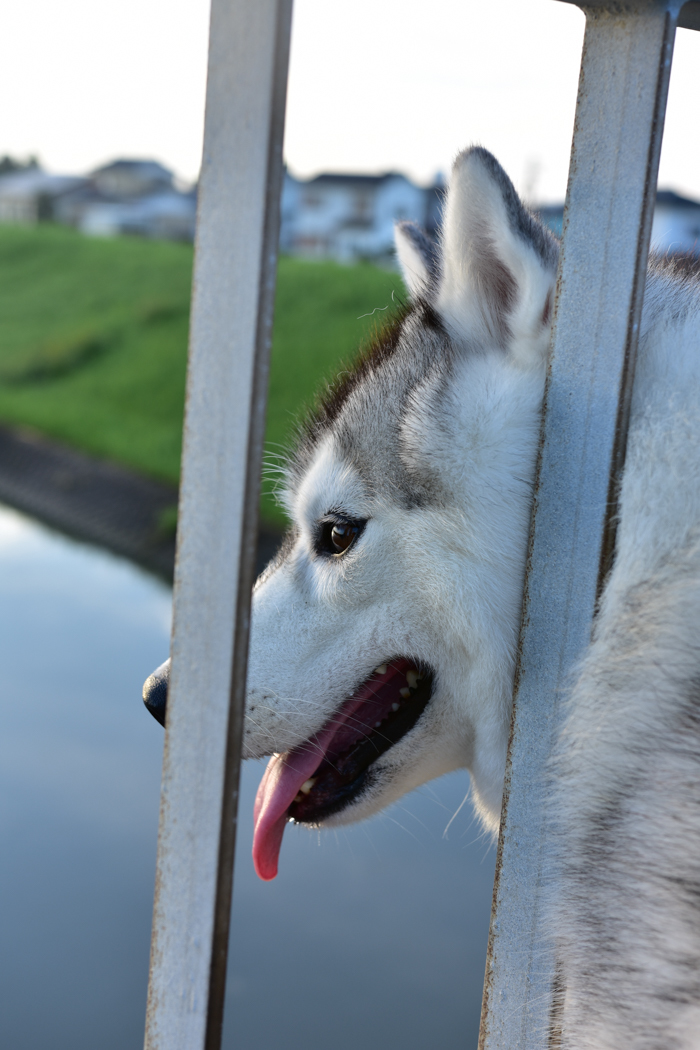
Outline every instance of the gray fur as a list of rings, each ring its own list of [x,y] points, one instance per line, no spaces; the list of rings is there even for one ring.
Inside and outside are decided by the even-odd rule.
[[[438,247],[422,229],[415,222],[408,220],[404,220],[396,224],[397,233],[402,234],[409,239],[415,250],[422,259],[425,267],[434,282],[439,277],[439,254]]]
[[[700,640],[700,546],[697,529],[684,547],[668,557],[655,573],[627,590],[609,625],[603,619],[572,693],[568,725],[559,743],[553,795],[562,846],[553,900],[553,928],[565,982],[561,1019],[564,1049],[601,1050],[626,1047],[642,1050],[673,1050],[700,1045]]]
[[[296,485],[300,482],[320,441],[331,436],[362,477],[369,489],[386,488],[388,482],[397,502],[406,509],[423,503],[430,497],[431,487],[424,479],[412,474],[402,458],[400,430],[408,401],[430,376],[437,377],[449,372],[454,349],[451,339],[427,303],[419,301],[379,337],[376,343],[354,368],[344,373],[342,384],[330,389],[320,407],[301,430],[295,451],[288,464],[289,477]]]

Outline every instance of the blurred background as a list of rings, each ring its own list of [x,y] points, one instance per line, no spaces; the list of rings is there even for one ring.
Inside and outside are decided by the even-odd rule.
[[[162,731],[141,707],[142,680],[167,656],[197,183],[202,141],[208,23],[208,0],[25,1],[5,6],[0,44],[0,651],[0,1042],[17,1050],[129,1050],[142,1044],[155,858]],[[496,154],[531,207],[558,233],[561,223],[583,30],[582,12],[556,0],[401,0],[358,0],[352,5],[296,0],[289,88],[279,271],[266,445],[272,467],[313,397],[405,295],[392,250],[393,221],[411,217],[435,235],[452,158],[467,144],[480,143]],[[429,785],[377,819],[334,835],[286,834],[277,882],[257,882],[250,859],[252,800],[262,768],[254,763],[244,770],[224,1043],[245,1050],[318,1047],[476,1047],[495,854],[471,818],[466,772]],[[652,239],[659,251],[700,251],[700,143],[696,131],[700,35],[680,30],[677,39]],[[274,468],[263,486],[259,563],[274,551],[285,522],[274,496]]]

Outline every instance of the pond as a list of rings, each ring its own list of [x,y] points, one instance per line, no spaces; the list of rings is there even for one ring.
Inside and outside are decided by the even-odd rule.
[[[140,704],[141,683],[168,652],[171,591],[163,584],[121,559],[65,538],[6,508],[0,510],[0,1042],[15,1050],[139,1050],[143,1039],[163,731]],[[468,775],[456,773],[412,794],[388,812],[364,824],[320,835],[295,827],[286,831],[278,880],[265,884],[256,879],[251,863],[252,803],[263,763],[245,764],[235,882],[224,1046],[229,1050],[383,1049],[419,1050],[476,1047],[495,853],[481,837],[467,802]]]

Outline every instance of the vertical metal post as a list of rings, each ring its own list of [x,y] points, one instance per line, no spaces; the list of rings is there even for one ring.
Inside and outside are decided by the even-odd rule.
[[[587,16],[565,216],[552,347],[535,497],[512,726],[485,983],[479,1050],[533,1050],[548,1047],[553,995],[554,961],[543,924],[543,882],[546,875],[547,830],[545,815],[546,768],[558,722],[558,705],[569,674],[588,642],[600,582],[609,565],[614,542],[614,518],[617,483],[623,462],[660,149],[678,5],[657,0],[592,1],[582,5]]]
[[[279,225],[283,131],[292,0],[212,0],[204,149],[200,186],[176,575],[171,674],[163,772],[153,933],[145,1045],[148,1050],[218,1050],[221,1037],[234,851],[251,588],[253,584],[258,500]]]

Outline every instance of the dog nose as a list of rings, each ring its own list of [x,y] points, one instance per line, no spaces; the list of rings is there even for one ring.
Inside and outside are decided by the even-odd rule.
[[[170,670],[170,660],[168,659],[149,676],[143,687],[143,700],[146,707],[153,716],[161,725],[165,726],[166,711]]]

